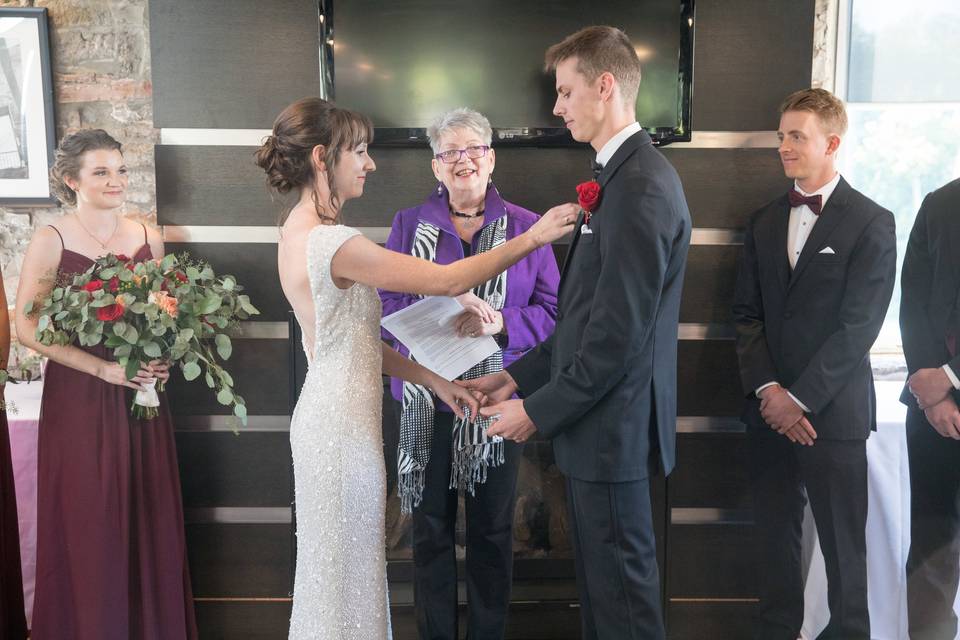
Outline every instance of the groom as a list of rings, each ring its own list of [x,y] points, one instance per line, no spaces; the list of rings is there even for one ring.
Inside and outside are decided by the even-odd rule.
[[[680,179],[636,121],[635,106],[641,72],[635,49],[622,30],[596,25],[573,34],[546,52],[546,69],[555,71],[557,96],[553,114],[562,117],[575,140],[589,143],[597,153],[600,205],[588,216],[581,216],[566,259],[559,288],[557,323],[553,336],[502,373],[464,383],[486,394],[491,404],[480,413],[498,418],[488,432],[522,443],[537,432],[552,440],[557,463],[567,478],[567,493],[582,615],[583,639],[660,639],[665,638],[649,490],[649,477],[659,471],[670,473],[675,461],[676,383],[678,318],[685,262],[692,229]],[[524,400],[508,399],[517,391]]]

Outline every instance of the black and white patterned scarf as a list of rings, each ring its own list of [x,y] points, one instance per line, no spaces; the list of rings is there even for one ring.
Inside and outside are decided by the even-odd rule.
[[[434,397],[429,390],[420,385],[404,382],[398,453],[398,485],[402,511],[409,513],[421,502],[424,485],[424,473],[430,457],[435,413]],[[474,494],[476,484],[486,482],[488,468],[498,466],[504,462],[504,440],[498,436],[488,438],[485,432],[491,420],[480,418],[474,424],[455,416],[453,431],[453,445],[450,486]],[[416,231],[411,251],[413,256],[432,261],[436,260],[436,248],[440,230],[436,225],[420,221]],[[507,271],[473,289],[473,293],[499,311],[506,301]],[[507,215],[504,215],[482,229],[477,248],[477,253],[488,251],[506,242]],[[503,367],[503,352],[499,350],[461,375],[461,379],[471,379],[501,371]]]

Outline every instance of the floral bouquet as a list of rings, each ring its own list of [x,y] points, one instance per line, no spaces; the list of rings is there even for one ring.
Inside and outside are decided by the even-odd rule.
[[[65,283],[58,283],[44,299],[28,304],[26,312],[37,316],[37,339],[45,345],[78,343],[81,347],[103,345],[112,350],[113,358],[124,368],[128,379],[133,379],[143,364],[158,359],[179,363],[185,379],[191,382],[203,374],[207,386],[215,391],[218,402],[233,408],[233,414],[246,425],[247,411],[243,399],[233,391],[234,380],[220,362],[229,359],[233,349],[230,336],[239,322],[259,313],[232,276],[217,277],[210,265],[187,257],[170,254],[161,259],[136,263],[122,255],[108,255],[98,259],[89,269]],[[131,409],[135,417],[148,420],[158,415],[159,399],[154,381],[136,394]]]

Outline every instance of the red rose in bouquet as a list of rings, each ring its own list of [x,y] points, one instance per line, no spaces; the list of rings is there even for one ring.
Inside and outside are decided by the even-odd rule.
[[[122,298],[117,298],[115,303],[110,305],[98,308],[96,314],[98,320],[109,322],[115,321],[123,315],[125,308]]]
[[[95,279],[87,283],[82,286],[81,289],[91,293],[95,291],[102,290],[104,285],[103,281]]]
[[[591,214],[599,204],[601,196],[601,187],[594,179],[577,185],[578,203],[582,210],[584,215],[584,223],[589,224]]]

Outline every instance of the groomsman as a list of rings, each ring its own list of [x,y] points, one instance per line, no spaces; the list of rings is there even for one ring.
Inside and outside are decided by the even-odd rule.
[[[958,621],[953,609],[960,573],[960,512],[958,506],[960,483],[960,391],[958,341],[960,328],[960,180],[955,180],[926,197],[916,218],[907,247],[902,271],[900,321],[904,352],[910,377],[900,400],[908,406],[906,422],[911,485],[911,545],[907,566],[907,582],[909,631],[912,640],[953,639],[957,633]]]
[[[589,143],[596,152],[597,184],[591,186],[599,207],[580,219],[567,255],[559,287],[557,323],[552,336],[502,373],[467,383],[501,402],[480,412],[500,417],[488,432],[521,442],[537,433],[552,440],[557,463],[567,479],[567,494],[581,608],[582,636],[585,640],[660,640],[665,639],[648,479],[657,472],[669,473],[675,462],[676,389],[678,320],[682,283],[691,230],[690,218],[679,177],[636,121],[635,106],[641,72],[635,49],[622,30],[600,26],[583,29],[547,50],[547,68],[556,72],[557,99],[553,114],[562,117],[575,140]],[[518,389],[524,400],[507,400]]]
[[[743,415],[749,441],[758,541],[760,596],[755,634],[757,640],[797,640],[803,620],[803,579],[800,559],[802,510],[809,498],[826,564],[831,620],[819,639],[870,640],[867,600],[865,527],[867,512],[866,438],[876,427],[876,407],[869,351],[880,330],[894,285],[896,264],[895,224],[893,215],[852,188],[836,171],[835,159],[848,123],[843,103],[827,91],[812,88],[791,94],[780,107],[779,152],[786,176],[795,180],[790,191],[753,214],[747,226],[733,306],[740,371],[746,401]]]

